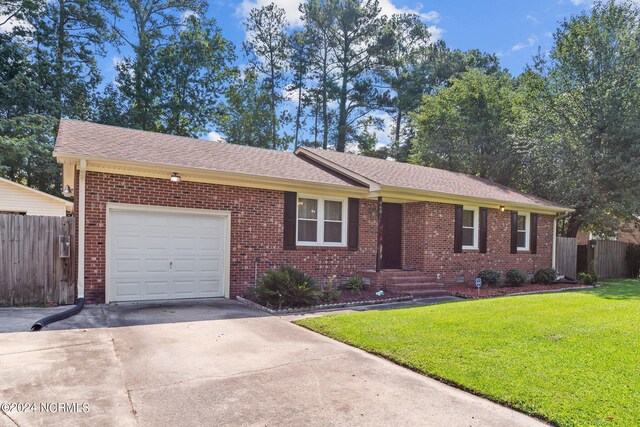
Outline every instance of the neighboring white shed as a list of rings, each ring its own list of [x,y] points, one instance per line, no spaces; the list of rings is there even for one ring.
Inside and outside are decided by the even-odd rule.
[[[65,216],[73,211],[73,203],[71,202],[0,177],[0,214],[20,214],[44,216]]]

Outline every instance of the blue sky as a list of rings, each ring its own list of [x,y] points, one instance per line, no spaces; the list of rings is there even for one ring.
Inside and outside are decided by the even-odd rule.
[[[495,53],[500,57],[502,65],[515,75],[520,74],[540,47],[545,52],[551,48],[553,41],[553,34],[562,20],[589,8],[594,0],[496,0],[490,1],[466,0],[439,0],[420,2],[405,0],[378,0],[383,13],[389,15],[394,13],[411,12],[419,14],[430,27],[434,38],[443,38],[449,47],[465,50],[476,48],[486,52]],[[245,37],[243,21],[253,7],[264,5],[273,1],[287,12],[288,19],[292,27],[300,26],[298,8],[299,0],[246,0],[230,2],[219,0],[210,0],[208,15],[215,18],[224,36],[236,45],[239,65],[245,61],[239,49]],[[111,50],[103,61],[102,68],[106,83],[114,80],[115,75],[114,64],[129,52],[118,52]],[[388,143],[388,130],[376,131],[380,145]],[[210,132],[209,138],[216,139],[220,136],[215,132]],[[383,117],[386,123],[389,117]]]
[[[514,74],[520,73],[540,46],[544,50],[548,50],[552,44],[552,34],[563,19],[590,7],[591,0],[538,0],[534,1],[508,0],[479,1],[443,0],[420,2],[405,0],[379,0],[384,13],[405,12],[415,12],[421,14],[432,29],[434,36],[444,39],[450,47],[466,50],[476,48],[488,52],[497,53],[500,57],[502,64]],[[218,0],[211,0],[208,14],[216,18],[224,36],[230,40],[239,48],[245,36],[242,21],[250,9],[255,6],[269,3],[273,0],[249,0],[229,2]],[[289,21],[294,26],[299,24],[297,9],[299,0],[275,0],[275,3],[286,10]],[[109,58],[105,58],[104,75],[109,82],[113,77],[113,61],[127,53],[110,52]]]

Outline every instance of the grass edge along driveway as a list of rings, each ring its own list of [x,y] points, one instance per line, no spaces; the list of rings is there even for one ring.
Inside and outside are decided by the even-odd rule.
[[[530,295],[468,301],[414,308],[360,312],[303,319],[295,323],[335,339],[389,359],[400,364],[524,412],[563,426],[600,425],[640,425],[640,280],[625,279],[608,282],[598,289],[561,293]]]

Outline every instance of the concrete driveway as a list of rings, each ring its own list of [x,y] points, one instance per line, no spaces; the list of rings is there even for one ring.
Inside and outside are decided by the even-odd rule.
[[[131,305],[102,308],[93,307],[74,321],[86,325],[78,329],[0,333],[0,402],[15,403],[14,407],[3,406],[0,412],[0,426],[53,425],[302,425],[354,425],[507,426],[542,425],[539,421],[405,369],[385,360],[316,334],[290,323],[296,317],[271,317],[232,301],[218,300],[199,304]],[[19,412],[16,404],[28,404]]]

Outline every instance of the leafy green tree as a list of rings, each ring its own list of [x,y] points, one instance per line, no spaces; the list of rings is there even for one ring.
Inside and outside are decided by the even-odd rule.
[[[169,44],[159,50],[155,74],[161,83],[158,104],[158,128],[161,132],[183,136],[198,137],[208,131],[213,116],[219,114],[218,103],[224,87],[231,79],[233,71],[230,64],[235,58],[232,44],[223,37],[214,19],[201,18],[195,15],[191,15],[186,18],[185,26],[171,36]]]
[[[392,151],[396,154],[396,158],[401,157],[400,153],[402,144],[401,139],[403,127],[410,117],[408,113],[416,110],[420,104],[423,95],[428,87],[428,74],[424,73],[430,47],[430,36],[427,26],[421,21],[419,16],[411,14],[394,15],[386,20],[380,35],[379,45],[384,46],[383,53],[378,60],[377,71],[383,84],[389,89],[383,98],[383,107],[394,119],[395,125],[393,130]]]
[[[333,123],[334,117],[329,105],[334,100],[337,93],[337,87],[334,76],[335,64],[332,54],[335,41],[332,34],[333,28],[336,24],[335,3],[330,1],[316,0],[308,0],[300,5],[301,18],[304,23],[305,40],[308,44],[308,64],[310,76],[315,82],[315,87],[310,88],[306,100],[313,112],[314,120],[312,131],[314,135],[312,146],[320,146],[318,134],[322,133],[322,140],[321,145],[323,149],[327,149],[330,130]]]
[[[289,116],[278,115],[278,107],[284,101],[283,90],[286,84],[289,53],[289,39],[287,33],[287,23],[284,10],[272,3],[262,7],[252,9],[245,23],[247,38],[243,44],[244,51],[249,57],[251,66],[259,76],[263,77],[262,83],[269,94],[270,127],[269,132],[271,139],[271,148],[275,149],[285,147],[284,139],[279,137],[279,131],[283,124],[282,119]]]
[[[336,67],[335,71],[338,76],[338,121],[337,125],[336,150],[344,153],[348,139],[354,135],[356,127],[354,125],[376,108],[378,101],[378,95],[373,81],[372,72],[375,55],[381,55],[378,48],[377,38],[382,22],[379,16],[380,10],[377,0],[366,0],[362,2],[355,0],[330,0],[335,16],[335,24],[330,27],[333,42],[332,47],[333,57]]]
[[[0,176],[4,177],[9,179],[54,195],[60,195],[61,183],[61,169],[51,153],[54,145],[54,132],[57,122],[53,117],[33,114],[0,120]]]
[[[514,82],[510,75],[506,74],[489,75],[478,69],[473,69],[451,79],[451,86],[443,89],[432,96],[425,96],[423,102],[418,111],[413,116],[416,128],[416,135],[410,160],[416,163],[479,176],[507,185],[514,184],[521,166],[518,145],[512,136],[514,119],[513,106]]]
[[[214,120],[228,143],[266,148],[272,148],[271,127],[270,93],[259,83],[257,74],[251,69],[247,69],[242,76],[238,76],[225,92],[226,103],[222,108],[222,114],[214,116]]]
[[[126,16],[126,22],[119,21],[112,27],[118,34],[119,40],[133,50],[133,55],[126,57],[116,65],[118,86],[129,104],[130,125],[141,130],[158,130],[160,126],[160,115],[159,100],[163,90],[162,83],[156,73],[159,52],[164,45],[168,44],[178,31],[184,26],[185,16],[193,15],[204,16],[207,5],[205,0],[151,0],[147,1],[131,0],[121,0],[118,17],[123,20]]]
[[[545,89],[542,93],[542,106],[536,120],[549,130],[544,140],[544,151],[553,153],[557,162],[549,164],[557,173],[554,199],[577,209],[569,218],[566,230],[567,236],[575,236],[581,227],[608,234],[620,228],[620,224],[634,219],[640,212],[640,163],[634,160],[640,158],[640,20],[640,8],[632,2],[596,2],[592,9],[564,21],[554,35],[554,45],[547,60],[541,54],[538,58],[537,70],[545,79]]]
[[[42,2],[8,0],[0,5],[0,10],[19,22],[9,32],[0,34],[0,100],[0,147],[1,173],[5,176],[47,192],[59,194],[59,168],[51,154],[58,119],[62,116],[84,119],[91,117],[96,88],[102,78],[96,64],[96,57],[103,54],[104,45],[111,40],[105,19],[106,10],[113,6],[108,0],[54,0]]]
[[[296,94],[296,110],[294,126],[295,131],[294,136],[294,147],[298,148],[300,132],[304,119],[303,115],[305,104],[305,99],[306,79],[309,72],[309,67],[310,45],[306,39],[306,34],[301,31],[296,31],[290,37],[290,56],[289,60],[292,73],[292,79],[291,83],[287,88],[287,92],[292,92]]]

